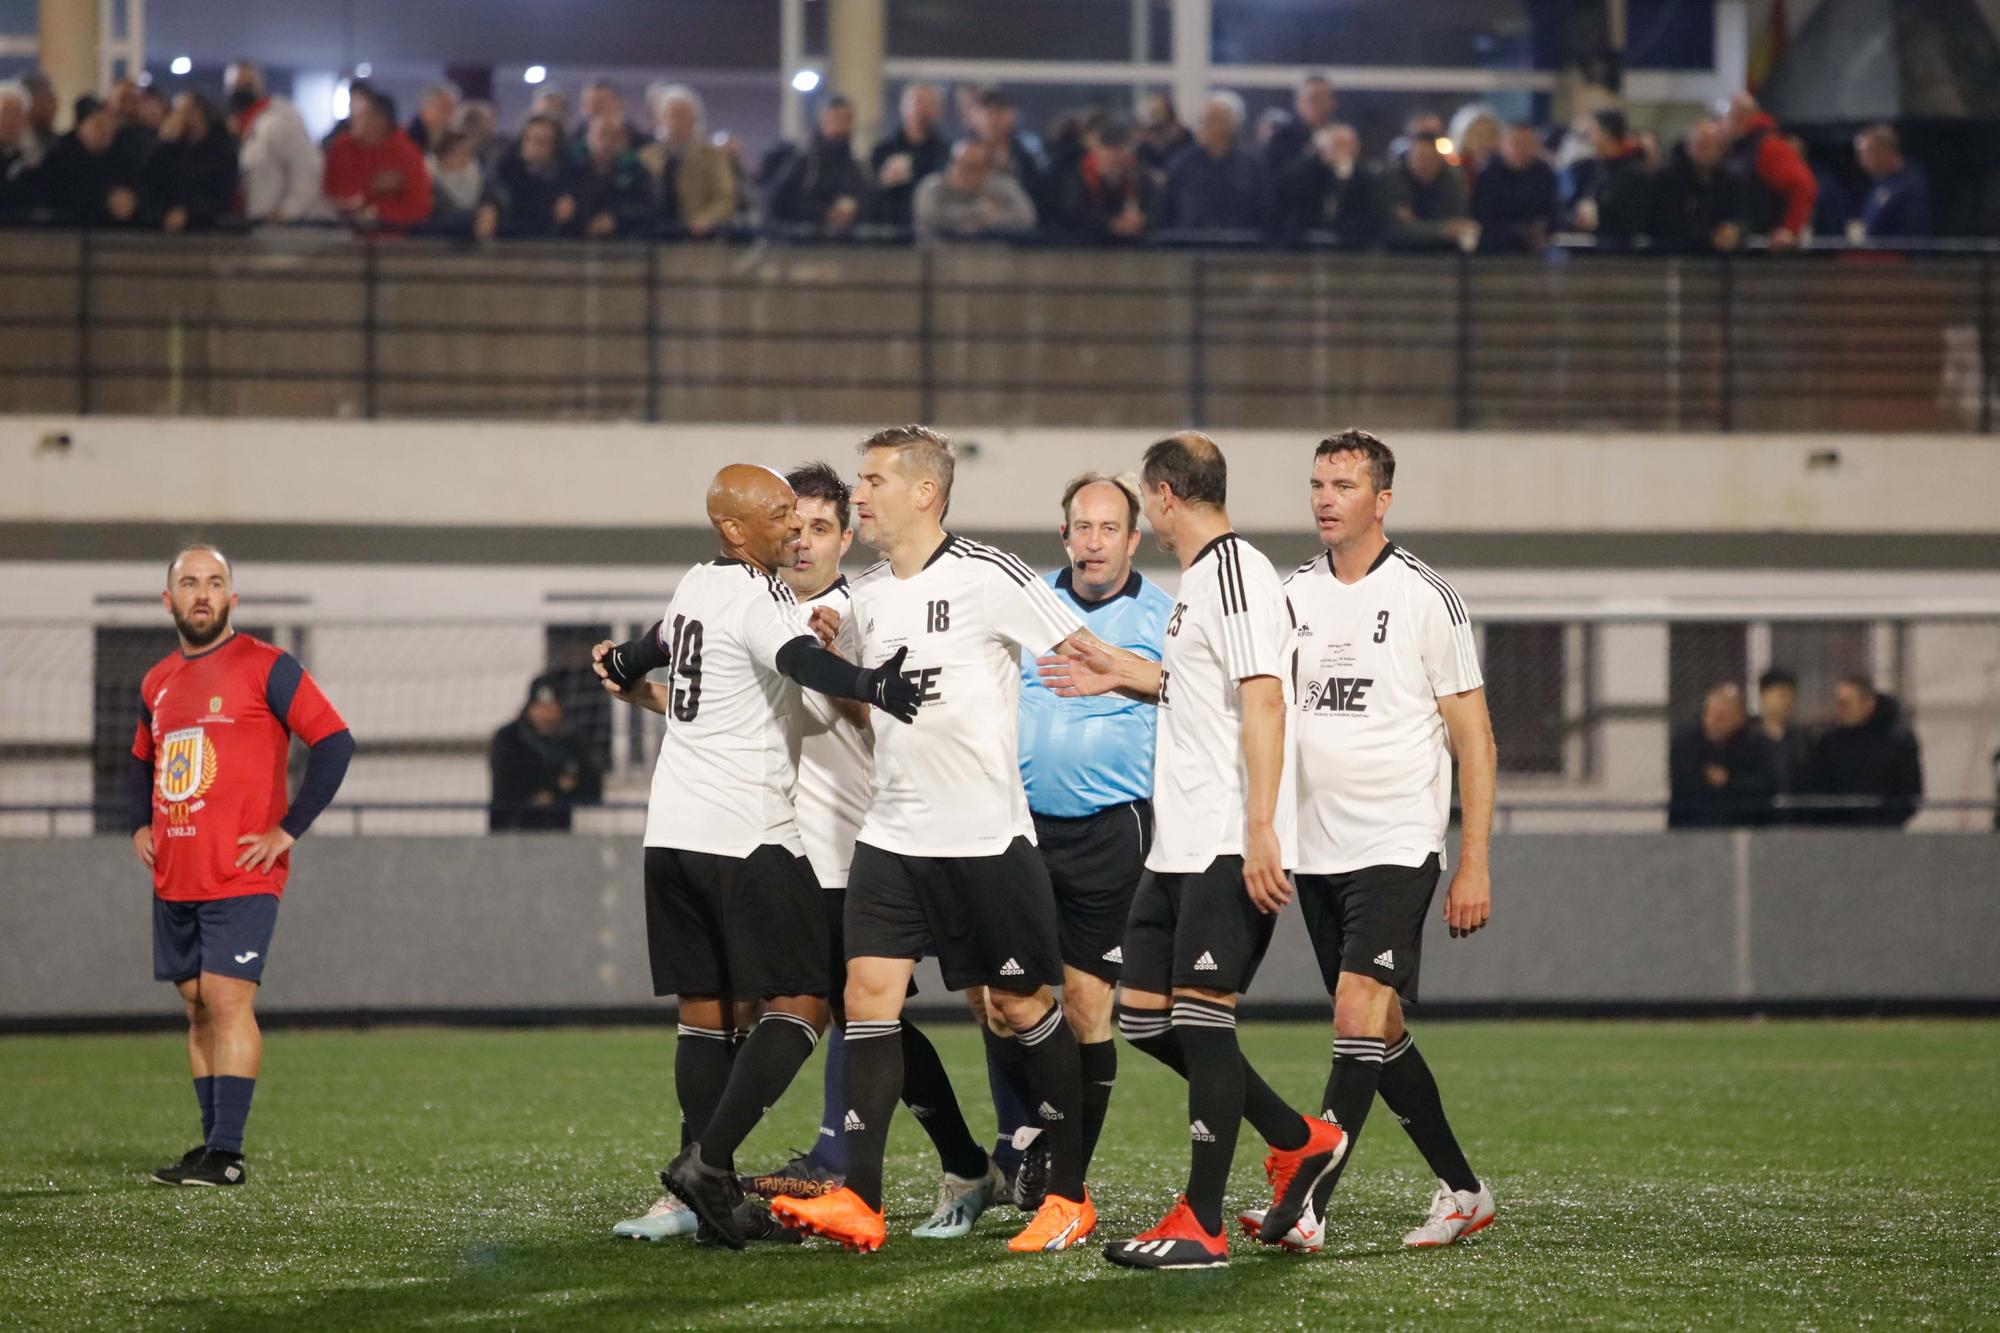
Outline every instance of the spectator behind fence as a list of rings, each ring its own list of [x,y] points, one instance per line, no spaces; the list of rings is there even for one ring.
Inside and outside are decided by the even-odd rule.
[[[565,724],[556,673],[547,673],[531,683],[528,699],[516,719],[495,731],[490,747],[491,801],[488,824],[491,831],[569,831],[575,806],[597,804],[602,798],[602,775],[579,738]]]
[[[1263,145],[1265,166],[1274,181],[1315,154],[1315,142],[1321,131],[1331,126],[1338,106],[1336,92],[1327,78],[1316,74],[1305,77],[1295,89],[1292,110],[1281,114]]]
[[[1480,173],[1471,190],[1470,213],[1479,230],[1479,249],[1486,253],[1541,253],[1560,220],[1560,186],[1555,170],[1543,156],[1540,139],[1531,125],[1513,124],[1505,130],[1499,148]]]
[[[1390,165],[1400,161],[1407,156],[1412,145],[1420,141],[1434,143],[1445,134],[1445,125],[1437,113],[1426,110],[1419,110],[1407,118],[1403,132],[1390,143],[1387,161]]]
[[[1153,94],[1142,100],[1139,112],[1140,139],[1135,151],[1142,165],[1152,177],[1156,188],[1164,188],[1168,169],[1173,160],[1193,144],[1193,135],[1179,119],[1172,100],[1165,95]]]
[[[1731,159],[1748,186],[1748,225],[1752,233],[1766,235],[1772,248],[1780,250],[1796,247],[1809,227],[1820,187],[1799,150],[1779,133],[1776,121],[1747,93],[1738,93],[1729,99],[1722,120],[1731,142]]]
[[[427,221],[433,206],[429,175],[421,151],[397,125],[394,101],[386,94],[372,88],[364,92],[352,90],[348,128],[336,134],[327,151],[324,174],[324,193],[337,213],[361,229],[406,229]]]
[[[321,219],[329,215],[323,192],[324,159],[295,106],[287,99],[267,92],[260,68],[246,61],[236,61],[224,71],[231,125],[238,142],[239,183],[243,215],[254,223],[287,223]]]
[[[54,143],[57,137],[55,121],[59,106],[56,89],[48,75],[40,70],[21,75],[20,84],[27,92],[29,100],[28,113],[29,127],[45,151]]]
[[[1244,119],[1244,105],[1240,97],[1226,90],[1213,90],[1203,99],[1195,142],[1172,161],[1160,204],[1159,228],[1185,232],[1201,231],[1268,232],[1275,221],[1275,190],[1261,159],[1238,143]]]
[[[875,145],[870,160],[876,183],[873,212],[875,222],[906,229],[912,226],[914,197],[919,182],[948,166],[951,150],[942,135],[943,102],[936,86],[916,82],[906,87],[900,97],[898,129]]]
[[[1814,812],[1811,822],[1830,825],[1899,827],[1914,815],[1923,790],[1919,745],[1913,733],[1904,723],[1897,698],[1877,691],[1863,676],[1843,677],[1835,687],[1834,724],[1821,733],[1813,752],[1812,791],[1829,798],[1843,798],[1843,803]]]
[[[137,223],[142,213],[141,165],[118,146],[116,120],[107,105],[88,95],[76,101],[73,129],[58,140],[45,161],[47,204],[60,219],[82,226],[113,226]]]
[[[579,120],[574,134],[575,147],[579,152],[587,149],[587,141],[591,125],[601,117],[611,117],[623,128],[626,145],[636,148],[650,142],[650,135],[628,120],[622,96],[613,81],[599,76],[586,84],[579,102]]]
[[[1579,230],[1595,233],[1601,241],[1624,246],[1650,234],[1655,223],[1654,175],[1647,164],[1645,148],[1630,132],[1624,112],[1611,107],[1594,112],[1591,123],[1595,165],[1587,195],[1578,201],[1573,221]]]
[[[1795,794],[1812,789],[1812,738],[1795,719],[1798,684],[1796,676],[1785,667],[1771,667],[1758,680],[1759,714],[1754,720],[1755,728],[1770,748],[1777,791],[1784,794]]]
[[[1503,137],[1503,123],[1495,109],[1483,103],[1470,103],[1460,108],[1451,119],[1447,135],[1454,147],[1449,160],[1463,173],[1469,194],[1475,191],[1481,174],[1496,157]]]
[[[1048,184],[1048,164],[1039,144],[1018,130],[1015,108],[1007,93],[997,88],[988,88],[981,94],[974,123],[974,136],[987,146],[995,173],[1012,177],[1039,209],[1045,206]]]
[[[863,217],[870,190],[866,169],[854,158],[852,142],[855,115],[852,103],[844,96],[836,95],[821,109],[815,140],[786,163],[771,192],[770,213],[775,221],[837,232],[849,231]]]
[[[560,121],[536,114],[527,120],[516,143],[504,153],[489,182],[488,196],[475,217],[474,235],[487,240],[498,234],[532,237],[553,237],[568,227],[577,215],[576,184],[564,143],[564,131]]]
[[[1421,135],[1412,140],[1401,159],[1386,166],[1380,176],[1380,193],[1385,239],[1390,248],[1417,250],[1467,246],[1478,238],[1477,226],[1468,215],[1468,202],[1462,175],[1445,161],[1435,138]]]
[[[497,110],[492,102],[481,99],[471,99],[461,103],[452,126],[469,138],[474,156],[484,172],[491,173],[505,147],[498,132]]]
[[[917,188],[913,206],[913,226],[918,241],[928,243],[944,238],[1031,232],[1037,219],[1034,205],[1018,181],[994,169],[990,149],[982,140],[963,140],[954,147],[948,169],[927,177]]]
[[[737,174],[725,150],[705,140],[705,110],[700,96],[683,84],[662,86],[653,100],[657,120],[655,141],[639,149],[638,156],[654,184],[661,221],[695,236],[706,236],[733,223],[739,207]]]
[[[1651,229],[1656,243],[1664,249],[1687,253],[1734,251],[1741,243],[1746,212],[1746,192],[1743,178],[1728,163],[1729,140],[1725,128],[1716,120],[1698,122],[1684,141],[1675,147],[1655,186],[1655,219]]]
[[[157,137],[172,110],[171,104],[163,91],[156,86],[148,85],[139,89],[136,111],[138,124],[148,133]]]
[[[157,133],[147,122],[141,88],[134,78],[128,76],[115,79],[103,99],[115,120],[115,137],[119,150],[141,167],[157,142]]]
[[[421,95],[417,111],[405,128],[412,142],[427,154],[435,154],[444,133],[453,127],[461,96],[459,89],[451,83],[441,82],[428,86]]]
[[[1861,132],[1854,141],[1857,162],[1873,184],[1861,207],[1858,220],[1861,237],[1873,240],[1928,239],[1933,233],[1931,192],[1927,178],[1920,167],[1904,158],[1896,130],[1888,124],[1877,124]]]
[[[588,125],[575,173],[576,228],[584,236],[597,239],[645,233],[657,207],[651,179],[631,147],[624,121],[613,113],[598,114]]]
[[[569,106],[567,96],[557,88],[545,88],[534,97],[529,108],[528,117],[542,116],[553,120],[561,130],[567,147]]]
[[[169,115],[160,128],[157,144],[143,171],[150,214],[166,232],[208,228],[236,214],[239,178],[237,145],[221,122],[215,105],[198,93],[184,91],[176,95]]]
[[[42,147],[28,120],[30,99],[27,90],[18,84],[0,83],[0,217],[22,216],[43,206]]]
[[[1337,123],[1322,127],[1313,138],[1310,151],[1295,162],[1276,183],[1282,225],[1288,234],[1330,231],[1345,248],[1364,248],[1375,241],[1380,221],[1377,177],[1363,160],[1359,134],[1352,125]]]
[[[1769,823],[1772,799],[1777,789],[1770,748],[1756,731],[1748,726],[1741,686],[1725,681],[1711,686],[1704,696],[1701,717],[1676,729],[1671,737],[1669,759],[1670,798],[1668,822],[1669,828],[1728,827]]]
[[[1131,126],[1113,114],[1101,113],[1085,124],[1083,154],[1056,185],[1056,223],[1072,235],[1095,242],[1128,240],[1143,234],[1156,207],[1153,181],[1138,159]]]
[[[426,165],[431,177],[433,200],[432,227],[463,235],[473,229],[480,206],[487,200],[487,181],[470,136],[459,130],[447,129],[439,134],[426,158]]]

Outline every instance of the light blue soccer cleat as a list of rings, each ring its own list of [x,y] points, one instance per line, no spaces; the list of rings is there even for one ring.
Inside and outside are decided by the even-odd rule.
[[[660,1197],[644,1215],[619,1221],[613,1228],[613,1236],[654,1242],[695,1235],[698,1225],[696,1214],[677,1198],[667,1195]]]
[[[989,1159],[988,1170],[983,1176],[970,1179],[944,1173],[941,1181],[937,1208],[928,1220],[911,1232],[914,1237],[929,1239],[958,1239],[969,1234],[981,1215],[1008,1194],[1008,1182],[1000,1168]]]

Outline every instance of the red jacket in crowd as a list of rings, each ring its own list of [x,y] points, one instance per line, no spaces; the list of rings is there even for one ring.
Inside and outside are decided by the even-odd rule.
[[[394,129],[379,144],[365,144],[352,133],[344,131],[333,140],[326,153],[323,179],[325,196],[338,208],[348,210],[371,205],[381,226],[408,227],[427,221],[432,211],[432,188],[423,153],[402,129]]]
[[[1750,122],[1744,138],[1756,138],[1753,167],[1757,181],[1780,201],[1781,213],[1777,224],[1796,235],[1802,233],[1810,223],[1818,191],[1817,181],[1802,155],[1779,131],[1776,121],[1767,113],[1759,112]]]

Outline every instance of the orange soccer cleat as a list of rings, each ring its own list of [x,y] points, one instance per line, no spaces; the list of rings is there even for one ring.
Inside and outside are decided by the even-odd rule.
[[[780,1197],[771,1202],[771,1216],[787,1228],[830,1239],[855,1252],[868,1253],[880,1249],[886,1238],[886,1225],[883,1213],[868,1206],[853,1190],[844,1187],[814,1198]]]
[[[1119,1266],[1141,1269],[1168,1270],[1222,1267],[1229,1264],[1228,1244],[1224,1234],[1206,1232],[1183,1196],[1160,1223],[1130,1240],[1111,1243],[1104,1251],[1107,1260]]]
[[[1311,1117],[1301,1117],[1308,1128],[1308,1141],[1300,1149],[1287,1151],[1273,1148],[1265,1159],[1265,1167],[1273,1192],[1272,1202],[1263,1219],[1257,1239],[1268,1246],[1281,1243],[1312,1201],[1314,1188],[1342,1161],[1350,1140],[1337,1124]]]
[[[1087,1190],[1081,1203],[1046,1193],[1040,1207],[1027,1227],[1010,1240],[1008,1247],[1013,1252],[1055,1252],[1065,1250],[1081,1243],[1093,1233],[1096,1225],[1096,1211]]]

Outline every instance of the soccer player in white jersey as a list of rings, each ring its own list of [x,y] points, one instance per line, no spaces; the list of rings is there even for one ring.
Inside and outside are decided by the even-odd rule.
[[[823,1116],[814,1147],[772,1172],[743,1177],[743,1189],[766,1197],[815,1197],[841,1187],[847,1168],[844,1087],[844,1044],[839,999],[845,976],[842,916],[855,843],[867,810],[873,762],[873,734],[864,717],[826,697],[806,691],[796,802],[799,830],[826,904],[834,985],[834,1022],[824,1043]],[[930,1240],[964,1236],[1005,1183],[966,1125],[939,1054],[922,1030],[906,1020],[902,1026],[904,1098],[938,1149],[943,1178],[939,1211],[912,1233]],[[796,561],[778,571],[803,608],[829,607],[840,616],[833,648],[851,662],[860,659],[859,622],[851,615],[852,592],[840,565],[853,541],[850,487],[829,464],[817,461],[794,469],[785,476],[796,494],[802,529]]]
[[[735,464],[717,473],[706,501],[721,547],[719,559],[692,568],[679,583],[665,617],[638,641],[593,649],[594,668],[615,695],[663,714],[666,726],[649,802],[644,861],[648,942],[656,993],[680,998],[675,1085],[689,1139],[660,1179],[729,1247],[785,1235],[741,1199],[732,1154],[810,1054],[827,1019],[830,949],[820,891],[805,856],[792,807],[801,730],[798,686],[874,704],[907,722],[916,715],[917,691],[900,675],[901,655],[868,670],[844,661],[818,644],[791,592],[773,573],[794,558],[801,530],[794,495],[782,477],[764,468]],[[764,1014],[732,1062],[727,1031],[728,997],[763,1002]],[[669,672],[666,686],[644,680],[653,668]]]
[[[1050,988],[1062,980],[1055,902],[1047,873],[1032,844],[1033,829],[1017,764],[1019,652],[1047,652],[1083,631],[1082,623],[1027,566],[1009,554],[944,532],[955,458],[949,440],[924,426],[885,429],[864,442],[855,502],[860,537],[887,557],[852,581],[864,665],[908,656],[905,677],[919,688],[918,724],[878,735],[870,804],[853,858],[845,917],[848,1173],[843,1189],[813,1199],[779,1198],[772,1214],[783,1223],[867,1252],[883,1244],[882,1167],[889,1121],[905,1076],[899,1018],[915,961],[934,952],[948,989],[982,987],[1023,1044],[1036,1111],[1051,1142],[1050,1182],[1042,1207],[1009,1245],[1015,1251],[1066,1250],[1091,1234],[1096,1216],[1081,1176],[1081,1076],[1076,1041]]]
[[[1099,694],[1120,690],[1160,705],[1153,785],[1156,831],[1127,924],[1117,1024],[1130,1043],[1186,1077],[1192,1160],[1185,1193],[1158,1226],[1104,1251],[1112,1263],[1142,1269],[1216,1268],[1229,1262],[1222,1201],[1241,1119],[1247,1118],[1271,1147],[1265,1165],[1274,1193],[1267,1215],[1281,1237],[1308,1203],[1313,1189],[1339,1162],[1347,1140],[1337,1125],[1299,1115],[1260,1078],[1239,1052],[1235,1008],[1268,948],[1277,914],[1294,894],[1287,872],[1295,864],[1297,812],[1286,728],[1293,685],[1294,621],[1272,564],[1230,529],[1225,458],[1209,437],[1189,430],[1155,442],[1145,453],[1142,475],[1145,517],[1184,572],[1159,662],[1087,640],[1044,662],[1044,677],[1058,693]]]
[[[1285,583],[1299,621],[1299,689],[1295,715],[1300,766],[1300,901],[1334,1010],[1335,1050],[1323,1108],[1355,1140],[1378,1090],[1440,1180],[1427,1219],[1403,1238],[1407,1246],[1445,1246],[1490,1224],[1496,1212],[1492,1195],[1471,1170],[1445,1117],[1436,1081],[1403,1024],[1402,1000],[1416,1000],[1423,923],[1443,870],[1454,755],[1458,764],[1463,833],[1459,858],[1442,914],[1453,939],[1481,930],[1490,916],[1489,836],[1498,765],[1475,643],[1464,601],[1443,578],[1383,534],[1396,461],[1389,447],[1369,433],[1349,429],[1318,444],[1310,481],[1312,511],[1324,551],[1292,574]],[[1307,1251],[1321,1248],[1327,1202],[1351,1152],[1280,1243]]]

